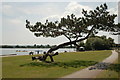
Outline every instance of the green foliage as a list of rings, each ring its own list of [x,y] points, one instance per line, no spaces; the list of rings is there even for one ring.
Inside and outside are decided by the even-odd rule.
[[[82,41],[78,43],[78,45],[83,47],[84,45],[85,47],[85,43]]]
[[[115,43],[114,44],[114,39],[110,38],[110,36],[107,40],[106,36],[100,36],[102,37],[95,36],[97,37],[92,37],[88,39],[87,40],[85,46],[87,51],[88,50],[100,50],[111,49],[111,47],[113,47]]]
[[[51,22],[47,20],[46,21],[45,23],[38,22],[37,21],[35,25],[31,25],[29,21],[27,19],[26,22],[26,28],[30,30],[30,31],[34,33],[35,36],[40,37],[40,36],[47,37],[57,37],[63,35],[69,39],[71,42],[71,39],[78,40],[80,38],[84,37],[84,35],[86,35],[90,33],[95,34],[97,34],[97,30],[108,31],[114,31],[112,32],[118,31],[118,25],[116,25],[114,24],[114,20],[117,15],[113,14],[112,15],[107,11],[107,7],[108,8],[106,4],[102,4],[104,5],[101,5],[94,10],[90,10],[89,12],[83,9],[82,14],[85,16],[81,17],[77,17],[73,14],[69,15],[68,14],[66,18],[64,17],[60,19],[60,21]],[[93,29],[91,32],[90,28]]]
[[[101,38],[98,38],[94,39],[94,40],[92,44],[92,48],[93,46],[94,50],[100,50],[104,49],[105,44],[104,40],[100,39]]]
[[[120,72],[120,64],[111,64],[108,68],[108,69],[113,71]]]
[[[73,67],[74,68],[78,68],[82,66],[83,66],[87,67],[95,64],[99,62],[91,61],[86,61],[74,60],[76,61],[66,62],[60,62],[48,63],[34,62],[29,63],[20,65],[21,67],[30,66],[34,66],[32,67],[37,66],[48,67],[52,67],[56,66],[66,68]]]

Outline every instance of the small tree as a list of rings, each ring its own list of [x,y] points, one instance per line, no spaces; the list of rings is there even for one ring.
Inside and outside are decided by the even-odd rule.
[[[79,46],[75,43],[82,41],[86,39],[92,34],[97,34],[97,30],[108,31],[108,32],[110,31],[114,31],[112,32],[118,31],[118,25],[114,24],[114,20],[117,15],[113,14],[111,15],[107,10],[107,5],[105,4],[101,5],[100,4],[100,7],[98,7],[94,10],[90,10],[88,13],[87,11],[83,9],[82,14],[85,16],[81,17],[77,17],[73,14],[69,15],[67,15],[67,18],[62,17],[60,21],[51,22],[47,20],[46,21],[44,24],[40,22],[36,22],[36,24],[35,25],[31,25],[29,21],[27,19],[26,22],[26,28],[30,30],[32,32],[33,32],[36,37],[41,37],[39,36],[48,37],[53,37],[53,38],[63,35],[70,41],[59,45],[55,47],[50,48],[47,52],[48,53],[44,55],[43,60],[44,62],[48,56],[49,56],[52,62],[54,61],[50,53],[53,51],[54,51],[64,46],[70,45],[74,44],[73,45]]]
[[[107,40],[106,36],[100,36],[102,37],[96,36],[92,37],[91,37],[87,39],[85,46],[86,50],[104,50],[111,49],[115,43],[114,44],[114,39],[110,38],[110,36]]]
[[[92,43],[93,45],[94,38],[90,37],[92,38],[88,38],[85,44],[85,50],[93,50],[93,48]]]

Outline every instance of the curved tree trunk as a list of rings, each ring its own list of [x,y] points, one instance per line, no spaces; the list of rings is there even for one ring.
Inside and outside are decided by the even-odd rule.
[[[50,48],[47,52],[47,54],[45,54],[44,60],[44,62],[49,55],[50,58],[52,63],[53,61],[54,63],[53,57],[49,54],[56,50],[63,47],[64,46],[71,45],[72,44],[77,45],[76,42],[79,42],[84,40],[88,38],[90,36],[88,35],[87,37],[77,40],[69,42],[64,43],[59,45],[55,47]]]
[[[88,35],[85,37],[78,40],[76,40],[64,43],[57,46],[49,49],[47,52],[48,53],[44,55],[44,60],[45,62],[48,56],[49,56],[51,60],[51,62],[54,62],[52,55],[49,54],[56,50],[63,47],[64,46],[71,45],[72,44],[77,45],[76,42],[79,42],[84,40],[88,38],[90,35],[94,27],[92,27]]]

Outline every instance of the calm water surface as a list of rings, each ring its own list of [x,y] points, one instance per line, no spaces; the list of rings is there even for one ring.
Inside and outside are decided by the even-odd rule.
[[[0,55],[14,54],[21,55],[28,55],[30,51],[31,53],[31,51],[35,53],[33,54],[37,54],[37,52],[38,50],[40,55],[41,54],[45,51],[47,52],[49,49],[50,48],[0,48]],[[55,51],[56,52],[60,52],[58,53],[62,52],[66,52],[64,51],[71,52],[75,52],[75,49],[73,48],[61,48]]]

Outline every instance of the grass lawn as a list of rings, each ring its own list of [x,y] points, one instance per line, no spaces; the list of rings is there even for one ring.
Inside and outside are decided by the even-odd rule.
[[[2,75],[3,73],[2,77],[5,78],[56,78],[64,76],[79,70],[89,66],[92,65],[96,64],[96,63],[101,61],[107,57],[111,55],[111,51],[109,50],[106,50],[102,51],[92,51],[78,52],[74,52],[62,53],[57,56],[54,57],[55,62],[53,63],[45,63],[38,61],[32,61],[31,58],[33,56],[21,56],[7,57],[3,57],[2,60]],[[48,60],[50,60],[49,57]]]
[[[2,58],[0,56],[0,80],[2,77]]]
[[[119,75],[120,71],[120,61],[117,59],[114,63],[114,65],[111,65],[109,70],[109,67],[108,70],[106,70],[99,74],[96,78],[115,78],[117,79],[115,80],[119,80],[116,78],[119,78],[120,78],[120,73]],[[119,53],[119,58],[120,56],[120,51]]]

